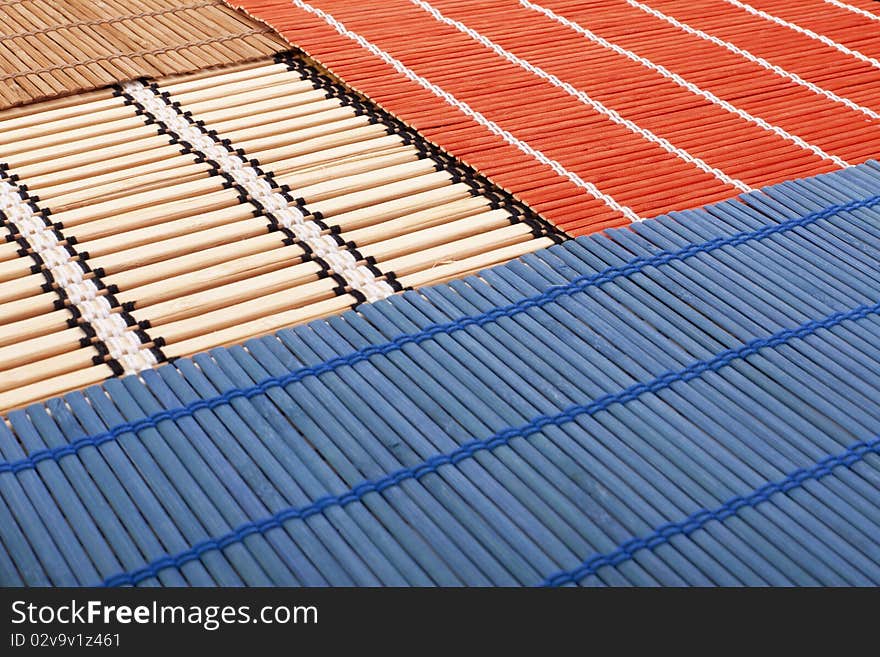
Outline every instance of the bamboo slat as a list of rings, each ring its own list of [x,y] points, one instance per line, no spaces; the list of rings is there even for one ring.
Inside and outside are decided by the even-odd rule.
[[[0,398],[22,403],[61,392],[67,383],[97,383],[109,370],[131,374],[130,357],[143,367],[335,312],[407,287],[440,282],[548,245],[559,235],[514,199],[377,108],[291,54],[217,70],[122,85],[81,96],[84,108],[69,99],[28,105],[28,110],[0,114],[0,136],[7,186],[17,186],[50,239],[82,273],[83,289],[42,255],[42,243],[7,220],[11,241],[0,253]],[[96,301],[80,300],[87,287]]]
[[[265,57],[285,48],[284,42],[267,27],[216,0],[156,0],[146,3],[111,0],[97,3],[86,0],[25,0],[0,6],[0,119],[26,115],[29,110],[1,112],[7,108],[42,99],[89,90],[140,77],[178,74]]]

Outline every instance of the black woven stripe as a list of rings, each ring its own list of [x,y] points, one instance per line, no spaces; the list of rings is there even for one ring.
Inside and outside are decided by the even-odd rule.
[[[426,157],[430,158],[437,163],[438,169],[449,172],[454,182],[460,182],[470,186],[474,194],[488,198],[493,209],[505,209],[511,216],[511,223],[523,223],[529,226],[536,237],[548,237],[557,243],[567,240],[568,236],[521,201],[470,166],[459,160],[425,138],[416,130],[407,125],[374,102],[360,96],[355,92],[311,67],[300,58],[304,53],[292,50],[275,55],[275,61],[284,64],[291,70],[312,82],[315,88],[325,90],[328,98],[335,98],[358,113],[367,116],[374,122],[385,126],[389,134],[396,134],[406,143],[410,144]]]
[[[217,162],[208,159],[199,151],[195,149],[161,121],[155,117],[134,98],[117,85],[114,93],[124,98],[147,123],[155,125],[160,133],[166,135],[172,144],[181,146],[181,153],[193,156],[196,162],[204,162],[211,166],[211,174],[223,177],[223,187],[236,190],[242,203],[249,203],[256,208],[253,213],[255,217],[265,216],[270,222],[266,230],[281,232],[286,237],[281,241],[286,245],[295,245],[303,251],[303,261],[312,261],[320,267],[319,278],[325,278],[333,275],[333,269],[324,259],[316,256],[308,244],[298,239],[294,233],[279,222],[276,216],[257,200],[250,196],[247,190],[222,170]],[[247,163],[270,184],[273,189],[307,216],[311,214],[305,206],[292,196],[289,188],[276,182],[271,172],[262,167],[258,160],[249,156],[243,149],[234,147],[230,140],[221,138],[216,131],[208,129],[204,122],[194,119],[191,112],[183,110],[179,102],[172,100],[169,93],[161,90],[155,82],[144,79],[140,81],[190,124],[223,148],[231,155],[237,156]],[[311,219],[324,232],[333,233],[318,216]],[[346,293],[344,286],[333,290],[338,296]]]

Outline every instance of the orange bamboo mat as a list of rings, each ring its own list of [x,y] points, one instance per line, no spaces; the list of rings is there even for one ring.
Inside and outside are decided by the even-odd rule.
[[[191,72],[207,67],[255,59],[283,50],[282,41],[266,27],[214,0],[107,0],[100,2],[85,0],[3,0],[0,4],[0,109],[32,101],[96,88],[142,76],[156,76]]]
[[[234,4],[270,24],[344,80],[513,193],[569,233],[581,234],[674,210],[696,207],[773,183],[842,168],[880,154],[880,5],[868,0],[807,0],[795,3],[779,0],[664,0],[522,1],[390,0],[380,3],[353,0],[237,0]]]

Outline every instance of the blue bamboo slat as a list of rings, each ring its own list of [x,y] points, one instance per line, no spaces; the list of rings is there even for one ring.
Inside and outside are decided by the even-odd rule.
[[[332,318],[211,352],[14,412],[0,430],[0,584],[209,585],[580,585],[584,586],[880,584],[880,164],[871,162],[839,172],[788,182],[699,210],[678,213],[557,245],[465,279],[399,295]]]

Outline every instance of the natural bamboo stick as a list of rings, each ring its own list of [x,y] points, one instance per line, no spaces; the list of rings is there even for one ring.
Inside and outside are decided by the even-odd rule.
[[[51,209],[58,211],[76,208],[85,204],[111,200],[129,193],[145,192],[168,184],[168,180],[174,180],[181,183],[209,176],[210,168],[203,162],[189,162],[184,161],[173,169],[168,168],[169,162],[156,162],[138,167],[141,171],[120,179],[102,182],[99,176],[74,182],[75,187],[69,183],[65,186],[59,185],[45,189],[30,187]]]
[[[425,228],[428,228],[474,214],[479,211],[488,208],[490,202],[485,197],[477,196],[466,196],[458,200],[433,205],[427,209],[405,214],[399,217],[345,232],[346,239],[354,241],[362,248],[370,244],[387,239],[396,235],[401,235]]]
[[[466,238],[482,239],[483,233],[487,234],[496,229],[510,226],[510,214],[505,210],[499,209],[485,212],[435,226],[400,235],[367,245],[359,245],[359,252],[366,257],[372,257],[383,262],[385,268],[396,258],[416,252],[421,252],[445,243],[453,243]]]
[[[103,144],[114,135],[131,132],[137,134],[145,132],[143,118],[136,115],[132,108],[128,108],[127,114],[110,121],[102,121],[97,116],[95,122],[81,127],[75,128],[60,126],[58,131],[45,132],[45,128],[49,127],[44,124],[42,134],[30,134],[27,138],[3,143],[3,155],[5,159],[9,159],[17,154],[22,156],[35,152],[45,152],[48,147],[57,147],[61,144],[69,145],[80,142],[86,142],[93,143],[100,139]]]
[[[64,330],[69,328],[68,322],[73,316],[69,309],[62,309],[9,323],[0,324],[0,347],[48,334]]]
[[[0,304],[0,324],[4,324],[48,313],[54,311],[54,304],[58,297],[55,293],[45,293],[37,296],[26,298],[21,298],[8,302]]]
[[[417,287],[438,284],[451,279],[468,275],[491,266],[505,262],[537,250],[551,246],[554,242],[549,238],[543,237],[530,240],[520,241],[504,247],[458,260],[440,263],[435,266],[400,278],[399,282],[406,287]]]
[[[84,114],[61,117],[55,120],[45,119],[38,123],[17,128],[6,127],[0,121],[0,145],[10,145],[38,137],[61,134],[68,130],[75,130],[93,126],[106,126],[106,122],[129,117],[134,115],[133,109],[123,104],[123,99],[119,98],[118,102],[103,109],[97,109]]]
[[[57,155],[41,161],[37,160],[29,164],[7,162],[21,178],[29,180],[43,176],[53,176],[50,180],[59,183],[64,182],[81,177],[85,166],[95,175],[115,171],[128,166],[136,166],[180,156],[180,147],[168,144],[167,139],[155,132],[150,138],[131,141],[104,148],[100,148],[64,156]]]
[[[395,194],[391,200],[370,204],[335,214],[325,214],[326,223],[331,226],[337,226],[346,231],[373,225],[418,211],[425,210],[444,203],[467,198],[472,196],[472,188],[464,183],[448,184],[442,184],[444,172],[440,172],[436,178],[427,181],[432,187],[427,190],[407,195]],[[327,207],[332,201],[314,204],[308,209],[329,212]]]
[[[355,301],[353,296],[337,296],[302,307],[280,312],[251,321],[236,323],[228,327],[188,339],[177,340],[166,347],[164,351],[169,358],[189,356],[216,347],[238,343],[253,337],[267,334],[285,328],[337,313],[351,306]],[[0,406],[5,401],[0,394]]]
[[[85,222],[75,226],[75,230],[68,231],[74,234],[81,240],[92,239],[121,233],[125,231],[190,217],[203,213],[224,209],[237,211],[235,216],[242,218],[255,210],[252,206],[237,205],[238,200],[237,191],[226,189],[197,197],[185,199],[151,207],[143,207],[115,215],[111,214],[100,219]]]
[[[253,208],[248,205],[236,205],[213,211],[207,211],[179,219],[146,226],[135,225],[128,230],[112,233],[100,238],[85,237],[87,232],[80,228],[75,232],[83,240],[82,248],[88,251],[95,266],[106,266],[113,269],[125,267],[129,255],[125,255],[122,261],[112,256],[121,254],[123,250],[142,246],[157,245],[158,258],[149,258],[149,251],[139,253],[137,259],[128,263],[133,266],[156,261],[164,252],[158,249],[161,243],[188,233],[197,234],[203,239],[208,230],[218,229],[217,237],[223,241],[227,238],[219,230],[234,230],[220,227],[245,222],[259,221],[260,230],[269,223],[267,219],[253,221]]]
[[[285,70],[287,65],[276,63],[262,65],[255,62],[229,68],[208,70],[182,76],[165,77],[161,85],[163,90],[173,94],[181,94],[208,88],[213,88],[218,85],[272,75]]]
[[[55,358],[61,354],[68,356],[75,355],[77,366],[83,366],[81,351],[89,352],[89,359],[85,364],[91,364],[91,358],[99,354],[92,348],[81,349],[79,345],[84,333],[78,328],[71,328],[62,331],[22,341],[16,344],[0,348],[0,369],[4,374],[0,379],[0,391],[29,383],[45,374],[47,370],[33,371],[29,375],[39,377],[35,379],[23,380],[27,373],[24,366],[53,358],[53,362],[62,362]]]
[[[234,203],[238,196],[222,188],[222,179],[210,177],[178,184],[171,184],[156,190],[152,190],[110,200],[93,203],[85,207],[55,212],[52,216],[54,220],[63,223],[67,228],[109,217],[118,216],[148,208],[164,208],[169,209],[172,204],[194,203],[192,207],[203,207],[205,203],[211,204],[221,198],[230,198]]]
[[[417,252],[385,260],[382,264],[386,271],[395,272],[401,279],[409,274],[431,268],[446,262],[469,257],[507,246],[531,238],[531,230],[526,224],[513,224],[478,235],[456,240]]]
[[[307,306],[334,296],[333,291],[337,284],[331,279],[322,279],[300,285],[294,290],[285,290],[218,309],[198,315],[167,323],[157,320],[152,332],[153,337],[161,336],[170,344],[206,333],[213,332],[239,324],[291,309]],[[135,311],[134,316],[139,317],[146,314]],[[168,314],[173,317],[173,313]]]
[[[42,293],[42,287],[46,282],[45,277],[41,274],[25,274],[16,277],[11,280],[0,282],[0,304],[31,296],[35,296]]]
[[[283,292],[288,303],[294,298],[298,305],[310,292],[304,291],[304,285],[317,280],[320,268],[316,263],[310,261],[292,265],[282,269],[230,283],[218,285],[192,293],[175,295],[169,300],[150,304],[134,298],[136,316],[149,319],[151,324],[157,326],[196,316],[200,322],[213,310],[229,308],[233,303],[240,308],[247,302],[254,300],[270,302],[274,292]],[[333,279],[324,281],[329,285],[319,287],[322,295],[325,290],[331,290],[338,285]],[[154,297],[163,297],[162,291],[154,292]],[[266,309],[257,309],[260,313]]]
[[[17,252],[21,247],[16,243],[9,243],[9,246],[15,246],[16,250],[9,254],[13,259],[8,259],[0,262],[0,282],[16,281],[31,275],[31,268],[35,263],[28,257],[21,257]]]
[[[241,127],[239,124],[249,125],[256,119],[267,123],[280,118],[287,118],[294,116],[296,112],[309,113],[340,106],[340,100],[333,98],[327,98],[326,93],[319,89],[308,92],[260,101],[256,101],[244,106],[238,106],[199,113],[197,117],[217,130],[223,132]]]
[[[4,156],[4,161],[14,168],[21,168],[40,163],[48,159],[55,158],[61,159],[78,155],[87,160],[94,157],[94,152],[101,149],[122,148],[134,149],[133,144],[141,140],[159,137],[158,131],[155,125],[146,125],[142,125],[130,128],[123,133],[112,133],[75,141],[38,148],[16,153],[12,152]]]
[[[0,393],[0,408],[6,411],[24,406],[39,400],[50,398],[71,391],[95,384],[113,375],[112,371],[109,366],[103,364],[74,371],[69,371],[63,374],[40,379],[36,382]]]
[[[278,274],[276,270],[283,269],[284,276],[291,281],[299,280],[304,276],[317,276],[322,268],[313,261],[301,262],[305,251],[297,246],[285,246],[278,242],[276,249],[263,249],[248,255],[241,255],[215,265],[201,267],[189,265],[185,276],[175,275],[173,268],[175,261],[167,261],[158,264],[165,265],[164,270],[155,271],[151,283],[128,287],[116,296],[120,302],[133,302],[137,308],[147,309],[161,302],[177,299],[183,300],[187,297],[193,297],[194,306],[208,303],[215,291],[228,293],[232,285],[255,288],[257,294],[268,288],[269,273]],[[266,274],[260,273],[268,269]]]
[[[102,90],[64,97],[0,111],[0,132],[4,132],[22,129],[47,123],[80,116],[87,116],[111,107],[120,105],[123,101],[113,95],[112,91]]]

